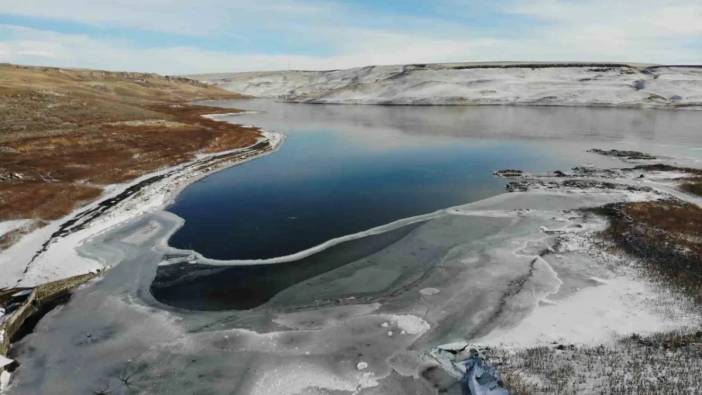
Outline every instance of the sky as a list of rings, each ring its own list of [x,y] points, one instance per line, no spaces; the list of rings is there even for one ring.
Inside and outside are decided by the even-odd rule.
[[[681,64],[702,64],[702,0],[415,0],[395,1],[371,0],[0,0],[0,62],[23,64],[155,72],[166,74],[292,69],[332,69],[382,64],[479,61],[594,61]]]

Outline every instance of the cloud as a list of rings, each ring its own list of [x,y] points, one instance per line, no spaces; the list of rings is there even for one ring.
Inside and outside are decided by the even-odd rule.
[[[331,69],[372,64],[430,62],[439,59],[446,61],[459,61],[476,56],[492,44],[491,40],[481,41],[439,40],[388,32],[358,31],[354,34],[358,39],[344,45],[343,53],[329,56],[251,54],[237,54],[221,51],[214,51],[191,47],[135,48],[123,42],[95,39],[84,35],[62,34],[15,26],[0,25],[0,35],[14,37],[6,42],[0,42],[0,53],[3,61],[25,64],[39,63],[51,66],[82,67],[118,70],[140,70],[174,74],[199,72],[295,69]]]
[[[616,1],[606,0],[573,1],[561,0],[523,0],[505,7],[505,12],[527,16],[551,23],[550,27],[561,28],[567,27],[583,29],[603,28],[607,30],[615,30],[621,35],[633,38],[657,39],[693,36],[702,37],[702,3],[696,0],[620,0]]]
[[[196,2],[189,0],[4,0],[0,5],[0,14],[45,18],[89,24],[100,27],[123,27],[135,29],[199,36],[214,34],[225,34],[233,30],[240,30],[240,26],[249,27],[267,25],[271,21],[284,26],[300,20],[312,20],[332,15],[333,10],[323,2],[283,0],[200,0]]]
[[[702,63],[702,22],[702,3],[695,0],[630,0],[608,1],[601,0],[579,1],[555,0],[522,0],[505,7],[504,11],[532,18],[538,22],[530,32],[531,37],[542,37],[544,44],[553,45],[565,54],[579,51],[584,55],[583,59],[632,61],[662,63]]]
[[[0,61],[29,64],[151,71],[166,73],[184,73],[286,69],[330,69],[379,64],[506,60],[557,61],[617,61],[667,63],[702,63],[702,4],[695,0],[622,0],[618,1],[526,0],[504,2],[440,0],[400,12],[387,3],[371,3],[365,6],[343,1],[242,0],[205,0],[197,2],[182,0],[113,0],[109,1],[47,0],[5,0],[0,6],[0,14],[64,21],[91,26],[80,33],[35,24],[30,28],[19,22],[0,26]],[[155,31],[169,40],[152,40],[147,46],[139,39],[141,32]]]

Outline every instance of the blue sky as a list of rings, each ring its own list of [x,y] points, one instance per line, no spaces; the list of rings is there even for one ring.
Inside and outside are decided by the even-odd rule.
[[[252,0],[3,0],[0,4],[0,62],[178,73],[283,69],[325,69],[380,64],[469,61],[515,60],[540,61],[622,61],[656,63],[702,63],[702,2],[698,0],[509,0],[505,1],[413,0],[400,1],[360,0]]]

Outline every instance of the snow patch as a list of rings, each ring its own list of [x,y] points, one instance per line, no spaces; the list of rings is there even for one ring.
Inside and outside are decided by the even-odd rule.
[[[2,236],[25,226],[32,223],[32,220],[9,220],[0,222],[0,236]]]
[[[253,395],[297,395],[315,389],[342,391],[357,393],[362,389],[377,386],[377,382],[369,372],[357,374],[355,380],[349,377],[344,377],[321,365],[300,361],[293,363],[282,364],[273,369],[267,370],[259,375],[254,386],[249,393]]]
[[[422,334],[426,332],[430,329],[430,325],[426,321],[419,317],[412,315],[395,315],[391,317],[393,322],[399,329],[413,335],[418,335]]]
[[[513,328],[499,328],[474,342],[481,344],[494,346],[527,347],[556,343],[567,344],[600,344],[633,334],[647,334],[671,330],[695,324],[696,319],[681,311],[675,312],[678,319],[670,320],[651,308],[652,305],[664,304],[670,308],[676,304],[660,300],[667,297],[642,280],[620,277],[609,279],[597,286],[585,288],[565,299],[537,306],[534,311]]]

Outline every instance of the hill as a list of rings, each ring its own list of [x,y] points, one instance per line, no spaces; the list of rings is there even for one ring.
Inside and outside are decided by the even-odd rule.
[[[259,136],[258,131],[200,117],[204,114],[223,112],[222,109],[189,104],[194,100],[235,98],[239,96],[215,87],[186,78],[150,74],[19,66],[0,64],[0,197],[0,221],[20,219],[40,220],[23,231],[28,231],[46,221],[62,217],[81,204],[99,197],[106,185],[128,181],[147,173],[190,160],[198,153],[223,151],[252,144]],[[0,248],[18,236],[11,234],[0,235]]]
[[[293,102],[348,104],[425,105],[526,105],[679,108],[702,108],[702,66],[671,66],[616,63],[539,63],[503,62],[490,63],[417,64],[388,66],[372,66],[340,70],[314,71],[286,71],[210,74],[191,76],[196,79],[214,84],[230,91],[252,96],[271,97]]]

